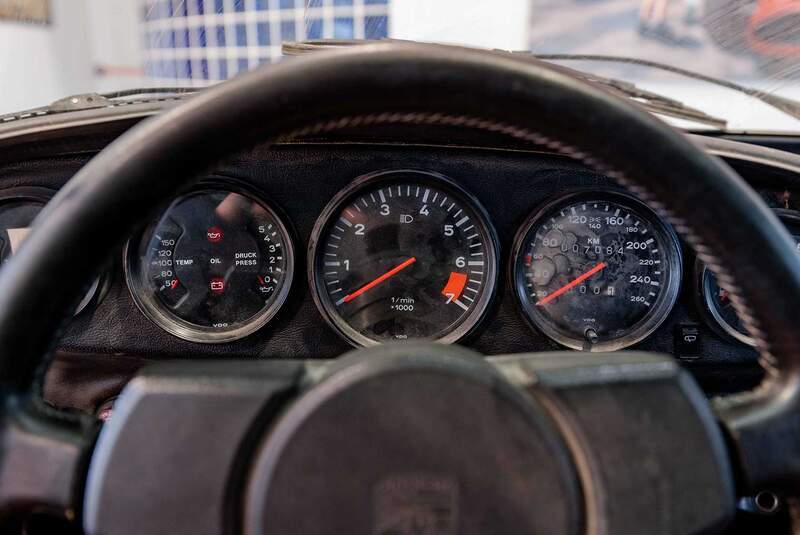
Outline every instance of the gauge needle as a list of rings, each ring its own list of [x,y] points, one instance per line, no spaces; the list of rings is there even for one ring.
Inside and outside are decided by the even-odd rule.
[[[537,301],[536,306],[540,306],[544,305],[568,291],[601,270],[607,266],[605,262],[602,262],[570,282],[541,299]]]
[[[346,302],[348,302],[356,298],[372,288],[380,284],[412,264],[417,261],[415,257],[411,257],[394,268],[380,276],[351,293],[347,295],[336,303],[337,305]]]

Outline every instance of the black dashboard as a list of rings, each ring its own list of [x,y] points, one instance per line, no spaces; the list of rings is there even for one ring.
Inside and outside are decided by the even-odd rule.
[[[163,359],[331,359],[355,347],[419,332],[470,347],[486,355],[563,350],[571,346],[569,333],[556,333],[535,316],[551,298],[585,294],[626,300],[626,314],[636,306],[657,309],[628,317],[617,308],[606,315],[613,320],[648,325],[621,343],[597,346],[601,349],[629,349],[666,353],[682,361],[710,395],[748,389],[763,377],[754,348],[724,325],[729,309],[715,315],[707,301],[710,296],[725,299],[724,289],[713,285],[687,245],[674,238],[669,222],[641,205],[609,178],[566,157],[525,147],[500,145],[491,140],[450,138],[397,140],[377,132],[363,132],[344,139],[301,139],[250,149],[206,172],[198,186],[154,209],[153,224],[134,233],[108,266],[88,266],[98,277],[62,337],[44,391],[53,404],[98,411],[142,364]],[[384,210],[401,223],[393,225],[392,243],[423,241],[423,235],[397,237],[405,217],[438,217],[426,207],[442,211],[432,228],[444,235],[427,249],[428,263],[443,263],[427,275],[439,277],[431,287],[415,279],[413,292],[384,294],[403,321],[386,328],[386,306],[377,320],[364,320],[360,309],[336,316],[344,298],[369,290],[414,261],[410,256],[403,265],[374,243],[364,247],[352,243],[350,255],[369,254],[354,271],[354,281],[337,296],[328,294],[344,284],[335,270],[325,279],[324,246],[359,233],[343,210],[353,209],[359,201],[378,218]],[[11,235],[28,224],[2,215],[16,202],[36,197],[40,205],[132,121],[118,121],[109,126],[78,127],[48,139],[13,145],[0,160],[0,221],[4,226],[4,248],[20,238]],[[541,260],[541,243],[550,247],[548,229],[567,233],[569,224],[589,226],[602,223],[638,232],[644,227],[652,230],[658,249],[642,237],[635,267],[614,271],[614,284],[606,276],[616,244],[594,242],[605,253],[588,264],[570,267],[569,274],[594,266],[591,274],[550,283],[547,272],[525,273],[525,260]],[[800,212],[800,176],[785,167],[725,153],[728,161],[790,226]],[[192,288],[178,270],[215,260],[207,247],[241,240],[229,253],[231,264],[203,271],[200,281],[204,295],[217,295],[231,321],[211,311],[208,299],[162,320],[164,304],[186,303]],[[251,217],[241,238],[204,220],[202,200],[217,194],[222,203],[225,191],[244,201]],[[261,295],[266,300],[250,303],[244,294],[230,294],[232,281],[225,276],[235,270],[247,272],[248,296]],[[614,331],[580,326],[584,350]],[[183,210],[178,231],[160,215],[193,198],[199,201]],[[175,246],[176,239],[190,227],[203,237],[189,249]],[[267,249],[279,240],[290,247],[291,256]],[[525,283],[540,284],[528,297],[519,289]],[[159,291],[176,292],[184,293],[165,300],[153,295]],[[644,293],[629,290],[634,282],[649,285]],[[387,184],[370,185],[374,176],[389,176]],[[536,214],[545,214],[553,223],[537,223]],[[551,245],[565,254],[570,246],[560,242]],[[481,274],[463,276],[452,265]],[[264,263],[270,258],[280,266],[278,273]],[[474,250],[484,255],[467,265]],[[371,262],[385,266],[367,274]],[[567,316],[563,310],[550,315],[557,320]],[[614,235],[624,244],[631,234]],[[465,211],[447,223],[459,207]],[[456,239],[472,223],[478,226]],[[154,239],[168,245],[150,247]],[[263,279],[264,269],[276,277]],[[585,209],[586,217],[571,211]]]

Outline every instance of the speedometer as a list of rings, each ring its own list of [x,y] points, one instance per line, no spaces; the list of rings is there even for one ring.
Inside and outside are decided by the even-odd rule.
[[[321,215],[313,232],[310,251],[311,281],[315,299],[325,317],[345,337],[356,345],[372,345],[386,341],[425,339],[452,343],[472,330],[484,314],[494,290],[497,270],[497,240],[483,210],[466,192],[441,175],[418,171],[390,171],[362,177],[335,197]]]
[[[554,340],[570,348],[591,351],[615,350],[636,343],[654,331],[666,317],[678,297],[681,274],[681,253],[674,231],[644,204],[627,195],[614,192],[583,192],[558,199],[533,215],[519,232],[515,245],[514,274],[515,288],[525,313],[534,325]]]

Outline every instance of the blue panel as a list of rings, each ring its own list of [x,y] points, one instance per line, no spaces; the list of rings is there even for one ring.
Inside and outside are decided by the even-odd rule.
[[[388,4],[388,0],[364,0],[364,4],[367,5],[384,5]]]
[[[293,0],[280,0],[280,1],[279,5],[281,9],[293,9],[295,6],[295,1]]]
[[[187,10],[187,5],[186,0],[172,0],[172,12],[174,17],[186,17],[188,13]]]
[[[270,45],[270,38],[269,23],[262,22],[257,24],[257,41],[259,46],[266,46]]]
[[[226,45],[225,30],[224,26],[216,26],[217,45],[221,47]]]
[[[234,0],[234,11],[239,12],[244,12],[245,10],[244,0]]]
[[[306,0],[305,6],[308,8],[318,7],[322,7],[322,3],[323,4],[322,0]]]
[[[292,41],[296,39],[295,34],[295,24],[293,20],[291,21],[282,21],[281,24],[281,37],[280,35],[281,42],[288,41]]]
[[[352,39],[354,36],[354,22],[352,18],[335,18],[334,21],[334,38],[339,39]]]
[[[228,78],[228,71],[227,60],[223,59],[218,59],[218,75],[220,79],[224,80]]]
[[[256,0],[255,6],[257,10],[264,11],[269,9],[268,0]]]
[[[208,80],[209,78],[209,69],[208,60],[204,58],[200,60],[200,66],[201,76],[204,80]]]
[[[223,13],[224,11],[224,4],[223,0],[215,0],[214,3],[215,13]]]
[[[206,30],[204,26],[200,26],[195,29],[197,43],[199,47],[204,48],[207,46],[207,41]]]
[[[246,72],[249,68],[248,64],[248,60],[245,58],[239,58],[237,61],[237,68],[239,73],[244,72]]]
[[[247,47],[247,30],[245,24],[236,24],[236,45],[240,47]]]
[[[196,0],[196,12],[201,15],[204,14],[204,1],[202,0]]]
[[[388,37],[388,16],[369,16],[365,18],[365,39],[378,39]]]
[[[320,19],[312,19],[307,21],[306,26],[306,39],[321,39],[323,34],[323,21]]]
[[[333,0],[334,7],[335,6],[349,6],[353,5],[353,0]]]
[[[182,79],[191,79],[192,70],[191,65],[191,61],[187,59],[188,60],[177,60],[177,70],[176,77]]]
[[[190,48],[191,46],[190,37],[190,33],[188,27],[186,29],[179,31],[179,36],[180,42],[179,46],[186,48]]]

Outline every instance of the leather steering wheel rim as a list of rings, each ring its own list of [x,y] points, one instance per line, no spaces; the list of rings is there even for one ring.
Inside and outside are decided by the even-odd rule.
[[[65,185],[39,217],[25,243],[0,274],[0,374],[6,394],[6,412],[24,406],[27,421],[46,422],[67,417],[41,405],[22,403],[36,381],[80,290],[92,275],[86,266],[99,266],[136,226],[144,223],[164,201],[178,193],[190,180],[226,156],[253,144],[371,124],[444,125],[486,130],[563,152],[615,178],[671,221],[681,235],[732,292],[734,305],[756,340],[768,378],[753,392],[717,400],[717,414],[727,431],[746,482],[753,487],[797,481],[796,467],[772,452],[762,453],[768,444],[779,441],[790,452],[800,447],[797,404],[800,373],[800,332],[793,321],[800,316],[800,268],[790,236],[760,198],[726,164],[704,152],[683,135],[639,107],[600,88],[574,78],[561,69],[530,58],[446,46],[391,43],[369,45],[306,56],[255,71],[204,92],[172,110],[136,126],[106,148]]]

